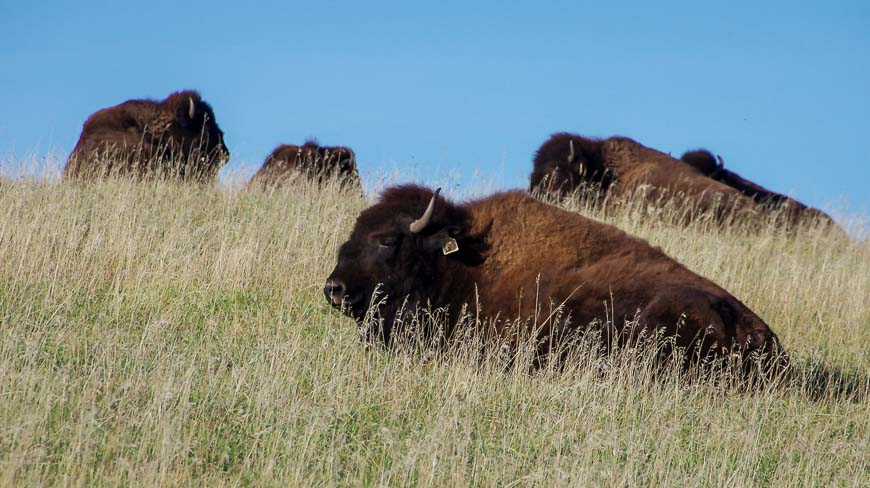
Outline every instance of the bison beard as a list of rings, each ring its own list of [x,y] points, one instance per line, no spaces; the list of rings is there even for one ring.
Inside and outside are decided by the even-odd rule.
[[[377,339],[389,346],[401,311],[427,307],[443,309],[449,314],[447,336],[453,335],[463,305],[471,312],[492,320],[493,328],[482,332],[512,344],[529,337],[545,345],[548,339],[586,330],[591,323],[604,324],[604,329],[625,336],[625,326],[637,318],[633,332],[659,330],[685,348],[697,348],[700,356],[721,355],[736,348],[748,352],[773,352],[780,347],[776,336],[762,320],[737,299],[707,279],[698,276],[642,240],[630,236],[616,228],[543,203],[515,190],[461,205],[452,204],[424,187],[409,185],[387,189],[377,204],[361,212],[349,239],[339,249],[337,265],[328,278],[324,290],[328,302],[363,325],[377,288],[384,294],[375,311],[380,315],[379,326],[369,332],[369,339]],[[531,323],[539,307],[534,297],[562,305],[566,320],[542,324]]]

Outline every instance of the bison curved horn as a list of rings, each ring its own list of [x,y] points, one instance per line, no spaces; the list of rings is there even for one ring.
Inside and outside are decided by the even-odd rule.
[[[195,105],[193,100],[192,97],[189,97],[189,107],[188,114],[190,119],[193,120],[195,117]]]
[[[716,156],[718,162],[717,166],[717,170],[720,170],[724,168],[724,162],[723,158],[719,155]]]
[[[410,233],[418,233],[425,229],[429,224],[431,220],[434,209],[436,199],[442,188],[437,188],[434,193],[425,211],[421,217],[410,224]]]
[[[569,140],[569,144],[570,150],[567,161],[569,162],[567,163],[572,163],[574,158],[574,149],[573,140]]]

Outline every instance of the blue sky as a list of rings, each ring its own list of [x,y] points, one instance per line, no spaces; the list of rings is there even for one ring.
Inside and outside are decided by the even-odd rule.
[[[253,7],[240,2],[16,2],[0,1],[0,156],[19,158],[53,151],[65,158],[76,142],[84,119],[95,110],[133,98],[162,98],[175,89],[197,88],[212,105],[233,156],[229,171],[253,172],[275,145],[317,137],[323,144],[351,146],[357,153],[361,171],[370,175],[396,171],[425,178],[453,173],[465,185],[473,185],[476,173],[504,187],[525,187],[535,149],[553,132],[570,131],[592,136],[626,135],[652,147],[678,155],[688,148],[706,147],[723,156],[728,167],[753,180],[814,205],[833,204],[866,214],[870,208],[870,88],[870,2],[810,3],[687,3],[543,2],[507,4],[502,2],[262,2]]]

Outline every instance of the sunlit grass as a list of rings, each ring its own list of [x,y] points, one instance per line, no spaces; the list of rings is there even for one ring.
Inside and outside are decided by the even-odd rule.
[[[645,239],[733,293],[769,323],[796,364],[797,378],[788,385],[743,391],[712,380],[691,381],[678,373],[656,374],[642,355],[600,356],[579,351],[564,371],[542,370],[533,373],[464,351],[432,355],[415,349],[388,352],[361,347],[353,323],[329,308],[320,291],[340,246],[365,202],[359,195],[303,185],[269,192],[216,189],[168,182],[112,180],[90,185],[32,181],[0,181],[0,482],[3,486],[52,484],[219,485],[543,485],[868,485],[870,357],[870,244],[847,240],[814,227],[786,234],[772,226],[756,229],[700,221],[682,228],[639,207],[602,210],[577,201],[564,201],[565,207],[610,222]]]

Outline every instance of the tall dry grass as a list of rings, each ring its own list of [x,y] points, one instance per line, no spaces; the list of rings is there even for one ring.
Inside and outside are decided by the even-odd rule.
[[[320,291],[337,251],[366,202],[357,195],[299,185],[288,191],[249,192],[154,181],[136,183],[116,179],[90,185],[0,181],[0,485],[401,485],[690,485],[867,486],[870,390],[870,245],[865,241],[849,241],[814,227],[784,234],[772,226],[759,230],[699,221],[685,228],[667,223],[677,208],[658,216],[640,205],[603,211],[582,202],[565,201],[564,206],[638,234],[735,294],[771,325],[796,364],[797,378],[785,386],[745,390],[710,381],[656,374],[642,357],[578,355],[565,371],[510,369],[460,353],[433,358],[415,351],[388,352],[360,347],[353,323],[329,308]]]

